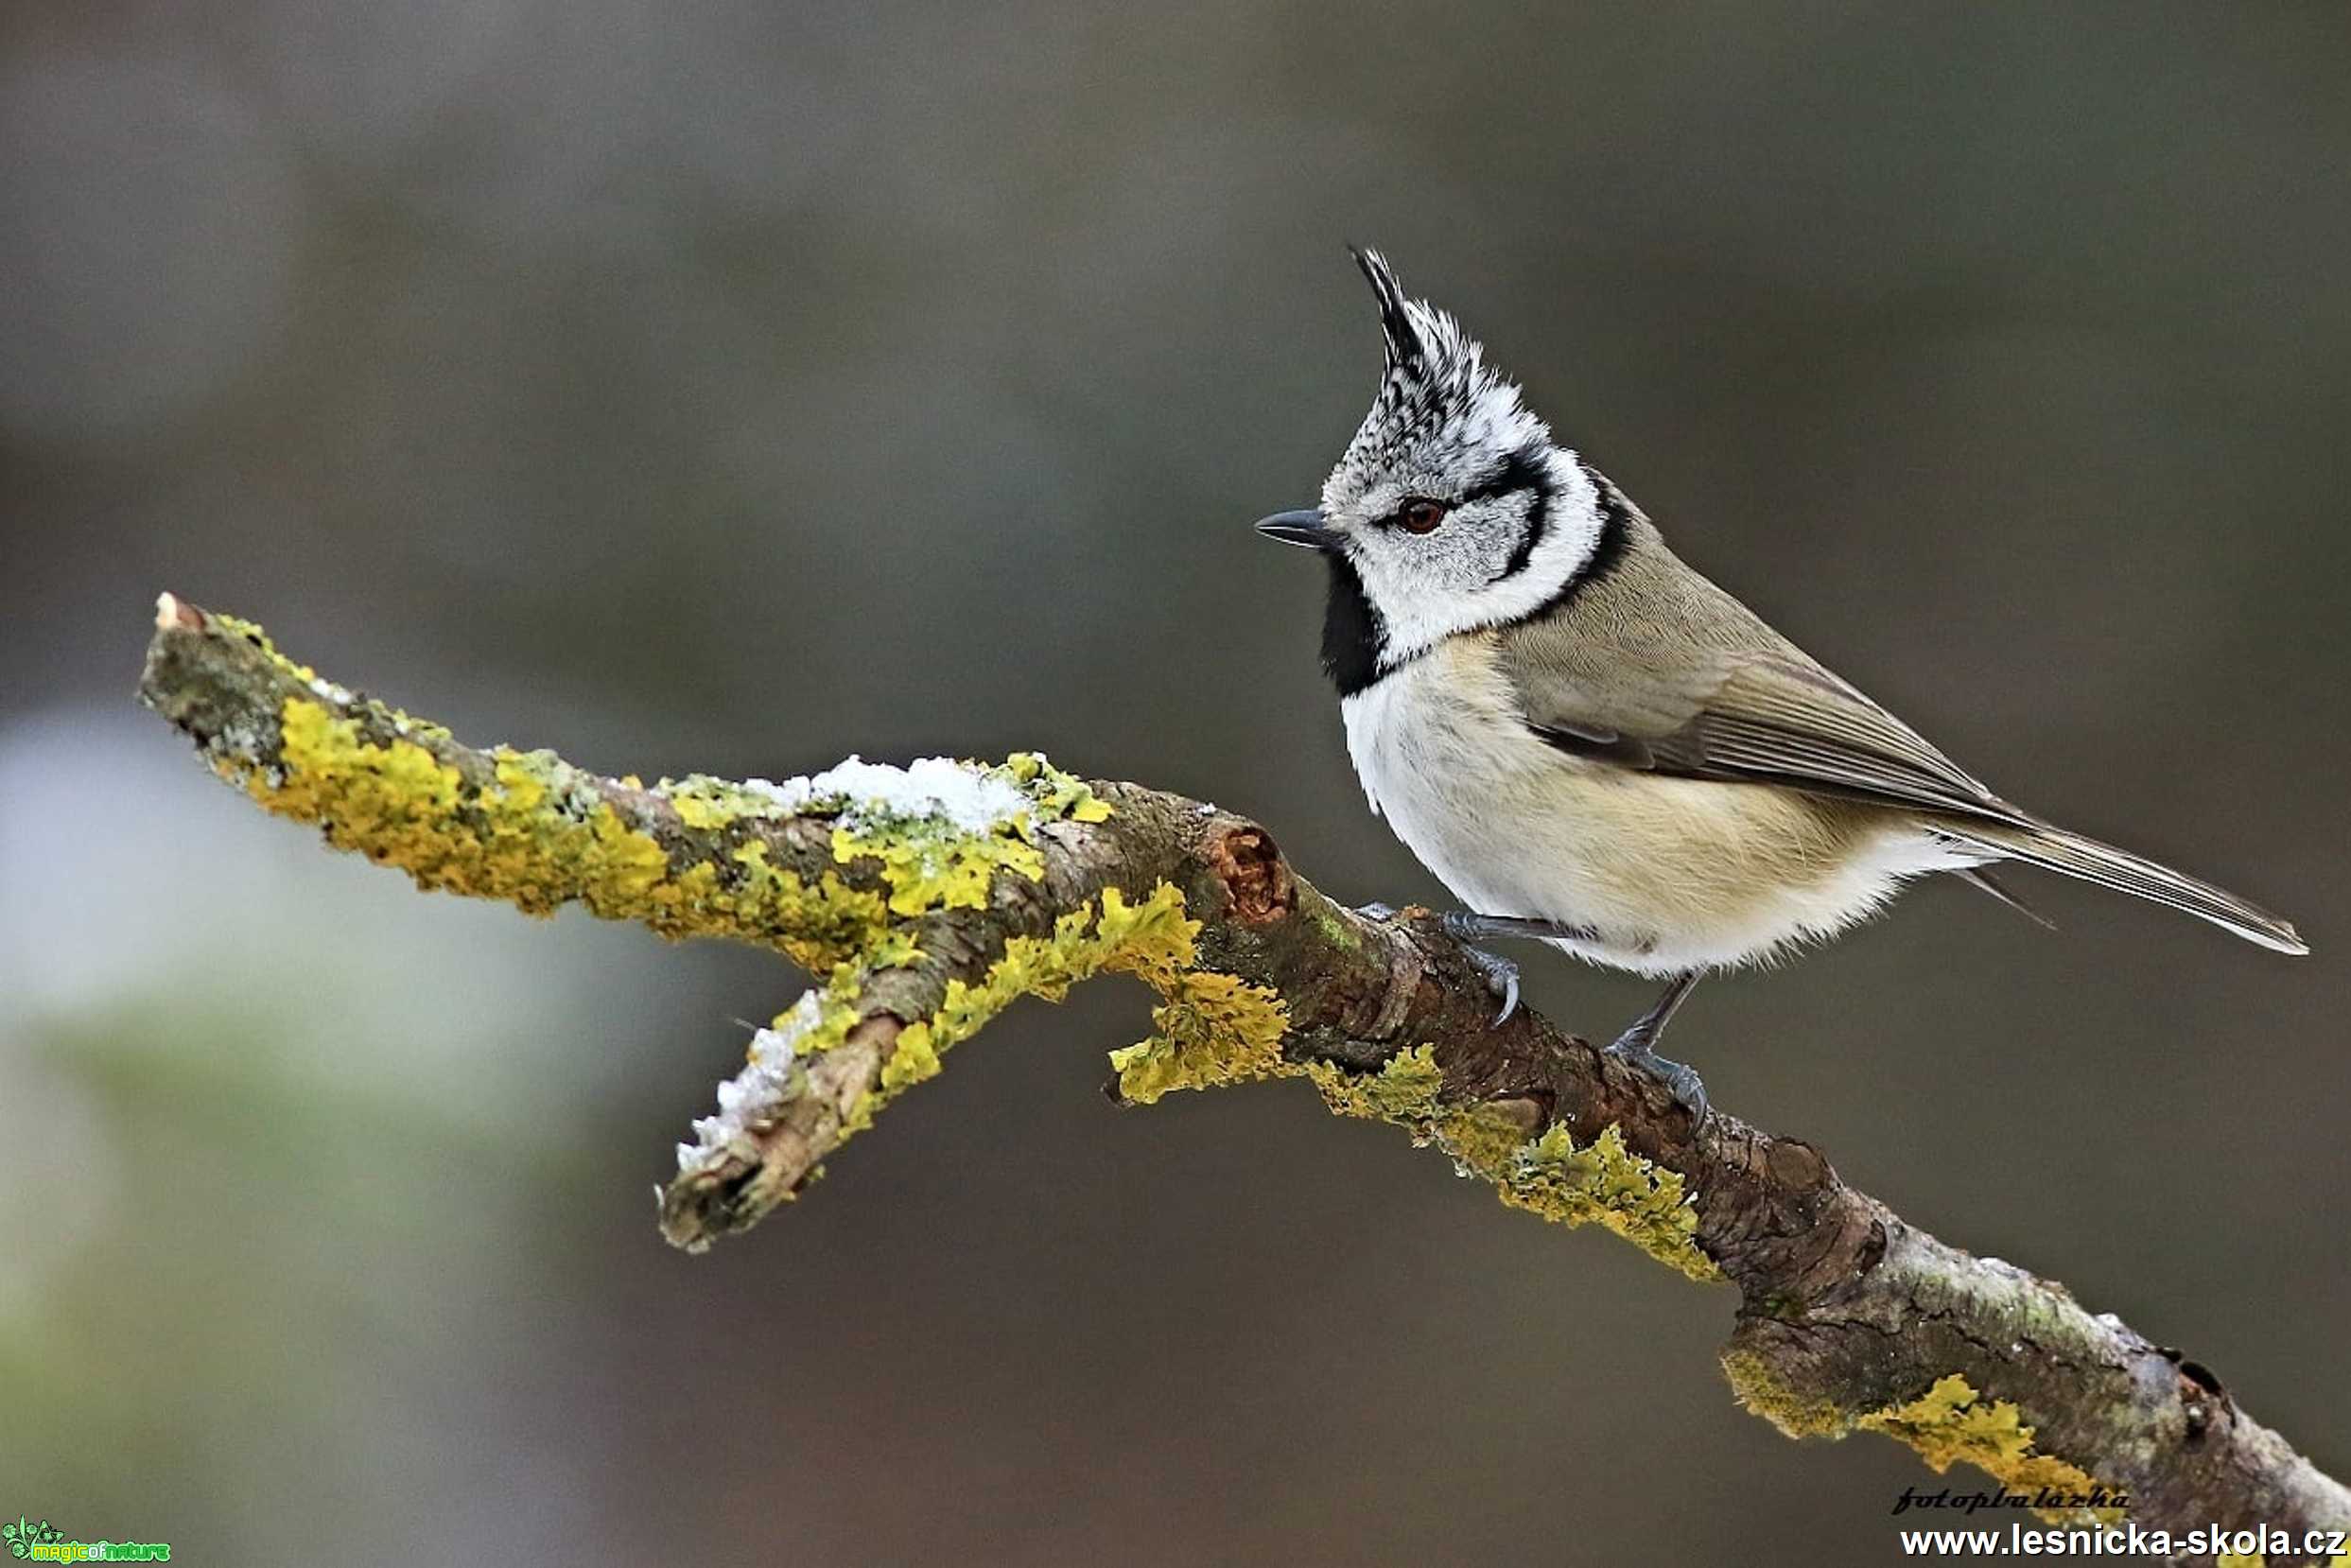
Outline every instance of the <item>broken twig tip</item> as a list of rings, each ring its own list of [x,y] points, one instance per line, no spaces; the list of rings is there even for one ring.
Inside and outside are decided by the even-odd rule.
[[[200,631],[204,623],[201,612],[165,590],[158,596],[156,602],[155,626],[159,631],[179,628]]]

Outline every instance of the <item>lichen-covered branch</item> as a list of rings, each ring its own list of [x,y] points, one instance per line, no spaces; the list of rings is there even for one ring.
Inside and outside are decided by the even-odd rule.
[[[1876,1430],[1909,1444],[1938,1470],[1963,1459],[2041,1500],[2049,1517],[2085,1523],[2119,1517],[2098,1492],[2121,1495],[2140,1526],[2351,1527],[2351,1494],[2244,1414],[2207,1371],[2022,1270],[1942,1245],[1842,1181],[1817,1150],[1718,1114],[1697,1125],[1659,1084],[1527,1011],[1496,1027],[1485,982],[1429,920],[1373,920],[1332,903],[1294,873],[1262,827],[1210,806],[1133,785],[1079,780],[1029,755],[992,767],[934,761],[901,770],[857,763],[787,783],[600,777],[547,753],[479,747],[329,682],[278,653],[255,626],[163,598],[140,696],[190,738],[211,769],[272,812],[320,827],[330,844],[406,871],[422,887],[503,900],[538,915],[570,902],[674,936],[717,935],[773,948],[819,980],[762,1031],[660,1193],[663,1233],[690,1251],[751,1225],[806,1188],[841,1146],[1018,997],[1054,998],[1106,971],[1134,975],[1158,994],[1152,1038],[1111,1054],[1123,1099],[1145,1104],[1174,1090],[1283,1076],[1309,1079],[1333,1111],[1402,1125],[1494,1186],[1506,1203],[1568,1225],[1597,1222],[1693,1280],[1732,1283],[1741,1302],[1723,1362],[1740,1400],[1793,1436]]]

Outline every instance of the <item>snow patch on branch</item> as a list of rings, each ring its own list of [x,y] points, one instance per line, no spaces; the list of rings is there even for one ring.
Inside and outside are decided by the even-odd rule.
[[[776,1017],[774,1027],[761,1027],[753,1034],[745,1067],[735,1077],[721,1082],[717,1089],[718,1115],[697,1119],[691,1124],[697,1141],[676,1144],[680,1173],[689,1173],[726,1150],[738,1139],[763,1129],[776,1118],[785,1105],[796,1098],[805,1085],[805,1071],[799,1069],[797,1043],[821,1027],[824,1013],[818,991],[809,990],[791,1008]]]
[[[820,774],[775,782],[760,778],[746,779],[742,786],[795,814],[820,804],[840,803],[842,813],[852,828],[861,830],[878,825],[878,819],[936,817],[970,833],[989,833],[1027,810],[1031,804],[1015,783],[997,771],[941,757],[918,759],[905,768],[867,762],[855,756]]]

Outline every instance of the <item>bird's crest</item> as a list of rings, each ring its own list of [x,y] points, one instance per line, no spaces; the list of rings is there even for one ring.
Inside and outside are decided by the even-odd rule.
[[[1524,409],[1518,386],[1485,363],[1482,348],[1449,312],[1406,295],[1388,261],[1377,250],[1349,247],[1375,295],[1385,351],[1385,365],[1379,392],[1357,438],[1356,456],[1376,462],[1401,449],[1436,440],[1447,445],[1514,444],[1544,431]]]

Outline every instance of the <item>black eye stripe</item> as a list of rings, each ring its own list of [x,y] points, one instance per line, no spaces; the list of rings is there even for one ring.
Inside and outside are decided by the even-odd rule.
[[[1508,495],[1525,493],[1530,497],[1523,531],[1508,561],[1490,581],[1491,584],[1506,582],[1528,568],[1534,553],[1548,532],[1550,501],[1545,445],[1532,442],[1513,451],[1494,476],[1463,497],[1463,504],[1496,499]]]
[[[1456,504],[1472,504],[1531,489],[1541,491],[1547,479],[1544,446],[1539,443],[1524,445],[1510,453],[1501,469],[1489,479],[1464,494]]]

